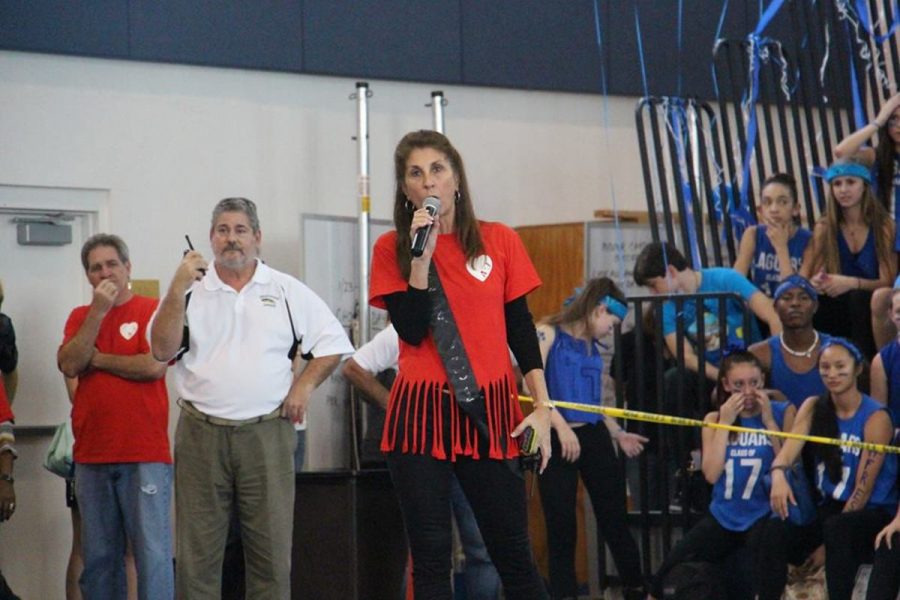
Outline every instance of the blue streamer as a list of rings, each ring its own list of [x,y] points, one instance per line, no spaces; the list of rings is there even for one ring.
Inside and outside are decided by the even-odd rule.
[[[683,32],[683,0],[679,0],[678,5],[678,32],[677,36],[678,58],[677,89],[677,96],[682,97],[682,54]]]
[[[892,9],[893,19],[887,32],[883,35],[876,35],[868,14],[868,9],[864,0],[856,0],[855,12],[857,13],[858,20],[865,30],[876,43],[881,44],[891,38],[900,25],[900,12],[898,8],[896,0],[892,4]]]
[[[746,103],[748,115],[747,138],[743,156],[740,195],[741,204],[737,211],[742,211],[755,224],[755,217],[748,212],[749,201],[748,197],[750,180],[750,165],[757,136],[758,130],[756,107],[759,91],[760,49],[765,40],[761,35],[784,4],[784,0],[773,0],[763,12],[753,33],[747,37],[750,44],[750,87]],[[760,1],[760,10],[762,5]]]
[[[857,74],[855,63],[855,56],[853,50],[852,42],[850,38],[849,26],[845,20],[844,26],[847,33],[847,40],[849,57],[851,84],[851,93],[854,117],[855,129],[861,129],[867,122],[865,116],[865,112],[859,90]]]
[[[679,99],[669,99],[668,117],[675,143],[677,162],[676,168],[681,182],[681,205],[679,211],[687,229],[688,235],[688,243],[694,268],[700,268],[702,264],[699,249],[699,241],[694,220],[693,207],[693,196],[689,181],[690,174],[688,168],[685,147],[685,140],[687,120],[685,107]]]
[[[644,96],[649,97],[645,60],[643,48],[641,27],[637,0],[635,0],[634,9],[635,29],[641,74]]]
[[[607,83],[604,62],[602,31],[599,6],[598,0],[594,0],[594,18],[596,42],[600,59],[601,89],[603,96],[603,115],[605,135],[604,139],[608,156],[611,156],[610,137],[609,101],[607,89]],[[614,223],[616,235],[616,243],[619,272],[619,283],[623,288],[626,282],[624,256],[624,242],[621,229],[612,172],[610,168],[611,161],[607,161],[610,195],[613,206]]]

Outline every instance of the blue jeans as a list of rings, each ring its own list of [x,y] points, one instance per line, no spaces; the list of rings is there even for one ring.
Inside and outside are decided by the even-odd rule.
[[[84,569],[79,581],[82,595],[93,600],[124,600],[127,596],[124,560],[127,539],[131,541],[137,567],[139,599],[144,600],[165,600],[174,598],[174,580],[170,510],[172,485],[172,465],[160,463],[129,463],[89,464],[77,463],[76,468],[76,495],[82,519],[82,541]]]
[[[457,478],[453,476],[450,483],[450,497],[452,512],[456,522],[465,557],[465,567],[464,576],[467,600],[499,600],[501,590],[501,580],[491,560],[480,532],[472,509]]]

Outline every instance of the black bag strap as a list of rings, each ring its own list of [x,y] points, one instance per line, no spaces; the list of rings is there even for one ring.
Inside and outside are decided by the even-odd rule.
[[[428,272],[428,291],[431,301],[430,327],[437,351],[445,368],[448,380],[454,391],[456,401],[460,407],[469,417],[486,440],[490,440],[487,423],[487,416],[485,398],[480,392],[470,361],[464,346],[452,311],[433,262]],[[501,437],[504,454],[506,450],[506,440]]]

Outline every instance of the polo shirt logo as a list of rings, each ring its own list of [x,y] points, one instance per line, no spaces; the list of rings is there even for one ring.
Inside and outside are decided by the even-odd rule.
[[[138,328],[138,324],[135,322],[128,322],[120,325],[119,331],[122,336],[125,340],[130,340],[137,332]]]
[[[260,300],[263,306],[273,308],[276,306],[277,300],[274,296],[268,295],[261,295]]]
[[[482,282],[486,281],[490,274],[492,269],[492,259],[487,255],[482,255],[475,258],[471,261],[466,263],[467,269],[472,276]]]

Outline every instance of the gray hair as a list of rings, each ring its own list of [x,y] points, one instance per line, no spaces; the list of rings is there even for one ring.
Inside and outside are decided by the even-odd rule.
[[[81,259],[84,270],[87,272],[89,268],[88,257],[91,251],[98,247],[105,246],[112,247],[116,250],[120,260],[123,264],[129,262],[129,250],[125,242],[119,236],[112,234],[99,233],[92,236],[84,243],[81,252]]]
[[[218,218],[225,212],[242,212],[247,215],[249,221],[253,232],[256,233],[260,230],[256,206],[254,202],[246,198],[240,197],[231,197],[223,199],[217,203],[213,211],[211,221],[211,227],[215,227]]]

